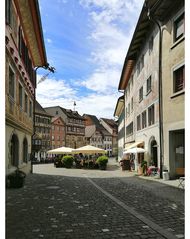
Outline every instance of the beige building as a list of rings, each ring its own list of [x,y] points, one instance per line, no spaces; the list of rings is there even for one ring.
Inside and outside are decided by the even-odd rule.
[[[34,130],[35,134],[33,134],[32,141],[32,157],[34,161],[44,162],[47,156],[47,151],[51,149],[51,137],[50,139],[51,122],[52,116],[46,112],[42,106],[40,105],[38,101],[35,101],[35,126]]]
[[[184,111],[185,85],[185,51],[184,53],[185,45],[185,23],[184,2],[185,1],[181,0],[176,3],[172,11],[168,11],[169,15],[169,19],[165,21],[162,27],[163,31],[162,48],[162,67],[163,111],[163,131],[164,145],[163,163],[164,169],[168,169],[171,179],[177,176],[184,175],[185,163],[185,125],[184,118],[185,120]]]
[[[64,123],[65,123],[65,146],[67,147],[76,148],[81,147],[85,145],[85,121],[83,117],[76,111],[74,111],[70,109],[66,109],[59,106],[53,106],[51,107],[46,107],[45,110],[50,114],[55,117],[60,117],[62,118]]]
[[[121,161],[123,158],[124,141],[125,135],[125,110],[124,99],[124,95],[122,95],[122,96],[118,98],[114,113],[114,117],[117,117],[118,125],[118,135],[117,139],[118,147],[118,161]]]
[[[31,148],[31,137],[33,133],[33,108],[36,84],[36,73],[34,69],[36,67],[45,66],[47,63],[42,30],[38,1],[20,0],[13,0],[11,1],[6,1],[6,18],[5,35],[6,51],[5,74],[5,101],[6,105],[5,107],[6,113],[5,117],[6,121],[6,142],[5,140],[6,148],[6,174],[13,172],[18,167],[27,173],[30,172],[31,166],[30,160]]]
[[[107,150],[107,155],[110,156],[112,155],[112,135],[106,128],[101,125],[99,120],[98,119],[95,115],[84,114],[83,116],[85,119],[85,136],[87,146],[88,144],[93,146]]]
[[[118,126],[117,121],[116,123],[113,119],[101,118],[100,117],[100,121],[99,119],[101,125],[111,134],[112,140],[112,149],[111,154],[112,156],[116,156],[118,152]]]
[[[159,168],[162,176],[162,170],[168,170],[171,177],[178,174],[182,174],[184,170],[184,0],[176,1],[163,1],[149,0],[145,2],[141,12],[127,53],[122,72],[118,89],[124,92],[125,100],[125,127],[124,146],[126,150],[132,147],[141,147],[145,149],[145,153],[139,154],[135,161],[135,169],[137,170],[139,165],[143,159],[147,161],[149,165],[153,165]]]

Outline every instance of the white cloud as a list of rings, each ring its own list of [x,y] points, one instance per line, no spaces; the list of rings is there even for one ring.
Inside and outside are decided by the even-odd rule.
[[[84,80],[81,82],[79,80],[78,85],[86,86],[85,87],[91,90],[96,91],[99,93],[106,93],[106,94],[115,92],[118,85],[118,80],[120,76],[120,71],[112,69],[106,69],[106,71],[104,70],[99,70],[90,75],[90,76],[88,79]]]
[[[46,39],[48,43],[52,43],[52,40],[48,38]]]
[[[50,102],[58,99],[62,99],[72,97],[75,95],[76,91],[77,90],[72,89],[68,84],[66,84],[64,80],[60,79],[58,80],[50,78],[47,78],[42,82],[38,84],[37,83],[37,88],[36,93],[37,91],[37,97],[38,97],[43,100],[42,101],[46,100]],[[37,75],[37,81],[38,83],[42,76],[41,75]]]
[[[37,101],[44,107],[56,106],[58,105],[64,108],[73,109],[73,104],[75,100],[76,106],[75,108],[81,115],[85,113],[90,114],[96,115],[98,117],[104,117],[113,118],[114,108],[116,104],[118,96],[120,96],[118,92],[110,94],[106,91],[98,93],[91,94],[84,96],[79,96],[77,90],[78,89],[73,89],[70,85],[66,84],[63,80],[57,80],[48,78],[43,82],[37,85],[36,96]],[[42,77],[38,75],[38,78]]]
[[[90,53],[89,65],[93,65],[94,69],[90,72],[88,77],[81,76],[80,79],[73,79],[75,89],[63,80],[48,79],[37,86],[37,98],[43,107],[59,105],[65,108],[73,109],[73,103],[75,100],[77,104],[76,108],[81,114],[86,113],[93,114],[99,117],[113,117],[114,110],[117,100],[120,95],[117,90],[124,61],[139,14],[144,0],[79,0],[80,3],[88,13],[89,18],[86,23],[91,25],[91,31],[87,38],[92,46]],[[61,54],[61,50],[56,53],[57,59],[61,57],[58,62],[59,65],[63,59],[67,64],[71,64],[74,68],[77,66],[81,68],[85,67],[85,64],[81,64],[82,60],[76,63],[71,52]],[[86,90],[85,97],[82,91],[79,98],[78,94],[82,85]],[[63,58],[63,56],[67,55],[70,54],[71,58]],[[47,38],[47,42],[52,43],[51,39]],[[88,90],[93,90],[91,95]]]

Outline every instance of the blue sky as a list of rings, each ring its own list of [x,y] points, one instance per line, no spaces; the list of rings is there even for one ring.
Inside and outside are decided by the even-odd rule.
[[[37,99],[42,106],[46,107],[59,105],[65,108],[73,109],[74,100],[76,103],[76,110],[81,114],[85,113],[89,114],[93,114],[99,117],[113,118],[113,115],[117,100],[121,93],[118,92],[118,86],[124,61],[132,35],[138,19],[144,0],[62,0],[57,0],[51,1],[43,0],[39,0],[42,24],[47,57],[49,63],[56,68],[56,73],[50,75],[42,82],[37,85]],[[38,70],[38,80],[47,72],[43,70]]]

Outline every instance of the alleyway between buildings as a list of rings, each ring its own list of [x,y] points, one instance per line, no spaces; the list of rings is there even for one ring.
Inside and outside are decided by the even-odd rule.
[[[94,170],[70,169],[64,169],[54,168],[53,164],[39,165],[34,165],[33,174],[28,175],[24,187],[19,189],[6,189],[6,239],[34,239],[38,238],[57,239],[110,239],[127,238],[131,239],[140,238],[184,238],[184,190],[179,188],[160,183],[155,180],[145,180],[126,171],[122,172],[117,163],[112,160],[106,171]]]

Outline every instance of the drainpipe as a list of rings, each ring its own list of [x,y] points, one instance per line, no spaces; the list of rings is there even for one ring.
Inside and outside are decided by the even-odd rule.
[[[162,30],[160,22],[152,16],[149,7],[147,10],[147,15],[150,21],[151,21],[157,25],[159,30],[159,57],[158,55],[159,61],[159,68],[158,70],[159,74],[158,79],[159,89],[158,87],[159,93],[159,100],[158,98],[159,104],[159,127],[160,151],[160,178],[162,178],[163,164],[163,107],[162,90]]]

